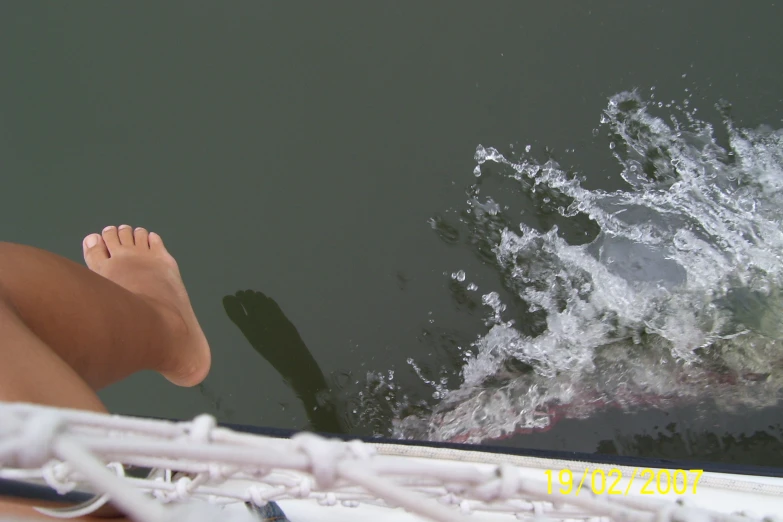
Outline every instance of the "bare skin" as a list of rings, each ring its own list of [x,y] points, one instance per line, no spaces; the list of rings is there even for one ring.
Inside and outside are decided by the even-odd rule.
[[[209,346],[193,310],[176,261],[166,249],[160,236],[139,227],[132,231],[128,225],[121,225],[115,238],[113,227],[107,227],[102,236],[95,234],[86,237],[83,244],[85,262],[92,271],[119,285],[149,303],[163,319],[176,341],[167,360],[159,367],[151,368],[159,371],[174,384],[188,387],[196,385],[203,381],[209,371],[211,360]]]
[[[211,362],[209,346],[193,311],[176,262],[166,249],[160,236],[143,229],[122,225],[106,227],[101,234],[90,234],[83,241],[84,258],[89,269],[54,254],[28,246],[0,242],[0,361],[0,400],[36,403],[106,412],[95,391],[142,370],[155,370],[178,386],[195,386],[207,376]],[[36,514],[20,503],[11,511],[8,502],[0,500],[0,514]]]
[[[51,352],[70,367],[93,390],[98,390],[141,370],[156,370],[178,386],[194,386],[206,378],[210,365],[209,347],[192,309],[176,262],[166,249],[159,235],[126,226],[108,227],[101,234],[90,234],[83,242],[84,257],[89,270],[55,254],[21,245],[0,242],[0,301],[6,306],[0,306],[0,321],[7,339],[1,346],[5,353],[20,351],[19,356],[29,357],[26,346],[45,344],[32,350]],[[0,383],[0,398],[10,392]],[[34,376],[29,372],[22,372],[30,379]],[[16,342],[10,343],[9,332]]]

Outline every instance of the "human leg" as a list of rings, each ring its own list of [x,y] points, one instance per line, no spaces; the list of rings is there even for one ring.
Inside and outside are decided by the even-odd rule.
[[[89,269],[47,251],[11,243],[0,243],[0,294],[6,303],[4,314],[15,313],[16,319],[6,316],[3,324],[16,324],[15,337],[0,339],[0,357],[27,358],[26,347],[39,346],[32,338],[26,344],[14,346],[17,339],[31,334],[76,372],[94,391],[142,370],[156,370],[177,385],[192,386],[203,380],[209,370],[210,356],[208,345],[193,312],[176,262],[166,249],[160,237],[143,229],[106,227],[101,235],[93,234],[85,238],[84,253]]]

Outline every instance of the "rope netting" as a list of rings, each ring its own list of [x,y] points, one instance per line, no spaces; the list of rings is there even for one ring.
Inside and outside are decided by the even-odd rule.
[[[525,519],[649,522],[686,521],[745,522],[762,519],[742,513],[744,506],[738,505],[732,514],[696,507],[690,498],[649,497],[632,490],[627,496],[597,495],[588,490],[568,495],[554,494],[544,478],[543,465],[556,473],[575,462],[538,459],[538,469],[516,464],[513,456],[492,454],[489,463],[457,461],[450,450],[436,458],[437,448],[425,448],[425,452],[357,441],[345,442],[302,432],[287,440],[243,433],[217,426],[215,419],[207,414],[182,422],[145,419],[0,401],[0,478],[45,484],[61,494],[80,491],[96,495],[93,500],[75,510],[38,510],[49,515],[66,517],[87,514],[109,503],[138,522],[159,522],[186,518],[192,521],[252,519],[248,511],[223,509],[235,503],[250,503],[261,506],[273,500],[310,499],[319,505],[357,507],[374,505],[402,509],[435,521]],[[768,497],[783,494],[783,486],[729,480],[731,489]],[[727,487],[724,479],[706,478],[701,487]],[[129,475],[131,469],[150,471],[143,477]]]

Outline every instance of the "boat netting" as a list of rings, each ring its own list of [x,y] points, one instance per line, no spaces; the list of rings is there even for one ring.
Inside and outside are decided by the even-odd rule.
[[[80,491],[93,496],[76,507],[37,509],[45,515],[67,517],[89,514],[109,505],[139,522],[230,520],[252,520],[252,514],[243,508],[244,502],[261,506],[271,501],[308,498],[314,505],[359,508],[378,505],[400,514],[401,520],[410,513],[428,520],[447,522],[462,520],[571,520],[647,522],[718,521],[782,520],[767,511],[753,514],[768,499],[783,499],[783,485],[730,475],[705,473],[697,486],[679,483],[687,474],[669,473],[675,491],[688,491],[680,495],[641,495],[642,480],[632,480],[633,468],[615,467],[625,477],[616,484],[622,494],[598,494],[590,463],[425,447],[337,440],[303,432],[286,439],[243,433],[218,426],[213,416],[201,415],[190,421],[168,421],[103,414],[25,404],[0,402],[0,478],[47,486],[62,495]],[[705,503],[703,495],[723,495],[731,493],[746,501],[729,512]],[[563,483],[550,479],[565,470],[574,475],[571,489],[564,494]],[[575,489],[582,475],[593,485]]]

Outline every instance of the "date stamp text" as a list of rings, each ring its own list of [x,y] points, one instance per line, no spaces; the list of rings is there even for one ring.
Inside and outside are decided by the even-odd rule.
[[[696,494],[698,484],[704,470],[693,469],[689,470],[679,469],[675,470],[646,468],[633,468],[632,473],[628,474],[617,468],[612,468],[605,470],[598,468],[585,468],[581,473],[569,469],[555,470],[546,470],[547,488],[547,494],[578,495],[584,488],[596,495],[627,495],[641,487],[637,492],[643,495],[661,495],[674,494],[679,495]]]

